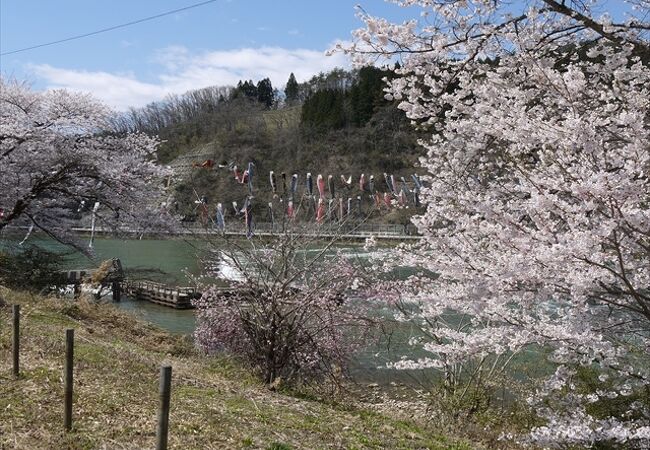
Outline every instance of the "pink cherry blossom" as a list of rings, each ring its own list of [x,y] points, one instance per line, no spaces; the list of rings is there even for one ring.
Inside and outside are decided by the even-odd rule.
[[[608,377],[599,398],[647,389],[649,383],[650,315],[650,77],[648,40],[650,1],[626,2],[633,7],[621,22],[599,13],[613,2],[536,0],[515,3],[498,0],[403,0],[395,3],[421,10],[420,20],[394,24],[361,11],[359,15],[367,27],[354,31],[355,43],[337,49],[350,53],[357,64],[400,61],[399,77],[389,81],[385,97],[396,100],[414,124],[431,131],[430,139],[421,142],[427,153],[420,162],[429,172],[422,195],[427,204],[427,212],[413,219],[424,239],[400,249],[400,258],[386,261],[387,268],[407,264],[419,272],[389,291],[400,298],[395,304],[410,304],[397,315],[419,322],[431,340],[414,343],[430,354],[426,358],[396,362],[396,368],[439,368],[452,382],[462,364],[472,363],[482,375],[506,370],[515,355],[533,346],[548,349],[550,361],[560,369],[547,386],[539,388],[532,401],[547,424],[532,430],[529,439],[545,447],[591,446],[599,442],[624,443],[634,449],[649,446],[650,407],[646,404],[635,405],[621,415],[604,419],[590,416],[585,405],[595,399],[577,391],[570,371],[579,366],[598,367]]]

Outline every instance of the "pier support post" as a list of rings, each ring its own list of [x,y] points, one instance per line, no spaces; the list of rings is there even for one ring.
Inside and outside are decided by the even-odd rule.
[[[112,298],[114,302],[120,302],[121,298],[121,284],[119,281],[116,281],[112,282]]]

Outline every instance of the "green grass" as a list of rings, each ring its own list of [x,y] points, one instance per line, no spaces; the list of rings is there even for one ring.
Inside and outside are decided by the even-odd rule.
[[[322,402],[267,390],[247,372],[227,358],[207,358],[196,354],[187,340],[161,331],[107,305],[97,305],[83,301],[74,304],[61,300],[46,299],[0,289],[0,295],[9,303],[21,303],[21,376],[15,380],[11,375],[11,312],[8,306],[0,307],[0,448],[35,449],[89,449],[104,448],[137,449],[154,447],[158,396],[158,377],[160,364],[171,363],[173,369],[169,449],[220,449],[224,448],[289,449],[345,448],[350,449],[447,449],[464,450],[472,448],[469,444],[439,435],[424,425],[386,416],[343,402]],[[73,430],[68,434],[62,432],[64,329],[75,328],[75,382]]]

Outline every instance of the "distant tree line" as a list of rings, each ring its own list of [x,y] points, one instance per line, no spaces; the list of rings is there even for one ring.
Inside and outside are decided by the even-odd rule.
[[[119,132],[142,132],[150,134],[157,134],[180,123],[192,121],[201,116],[212,113],[232,96],[233,88],[228,86],[211,86],[205,88],[189,91],[182,95],[170,94],[163,101],[153,102],[141,108],[131,108],[126,112],[113,117],[114,128]]]
[[[363,126],[369,121],[377,107],[384,106],[388,103],[383,97],[383,77],[392,77],[392,71],[379,69],[374,67],[365,67],[358,70],[350,71],[335,69],[327,73],[321,73],[300,84],[292,72],[282,91],[274,88],[269,78],[264,78],[256,83],[252,80],[240,80],[235,87],[229,86],[212,86],[189,91],[183,94],[170,94],[164,100],[151,103],[141,108],[132,108],[112,119],[117,132],[143,132],[149,134],[165,135],[167,131],[181,124],[196,122],[212,122],[213,116],[225,111],[232,115],[233,109],[282,109],[286,107],[301,106],[301,124],[337,129],[346,126]],[[244,100],[249,101],[251,105],[246,106]]]
[[[371,66],[360,68],[351,82],[345,77],[338,78],[335,87],[330,87],[328,82],[323,89],[315,89],[304,102],[302,106],[301,124],[312,126],[322,129],[335,129],[350,126],[360,127],[365,125],[372,117],[377,108],[387,105],[391,103],[384,99],[384,77],[390,78],[394,73],[390,70],[381,69]]]
[[[245,81],[239,81],[236,88],[232,92],[232,99],[237,98],[242,96],[251,100],[258,102],[268,109],[277,106],[277,102],[279,98],[279,92],[273,88],[270,78],[264,78],[256,84],[251,80]]]

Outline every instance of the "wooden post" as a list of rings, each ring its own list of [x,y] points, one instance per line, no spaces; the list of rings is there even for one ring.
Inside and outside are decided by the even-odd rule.
[[[113,281],[112,284],[112,297],[113,301],[118,302],[120,302],[121,296],[121,285],[119,281]]]
[[[160,395],[160,402],[158,416],[157,436],[156,445],[156,450],[167,450],[170,403],[170,394],[171,384],[172,366],[161,366],[159,391]]]
[[[20,329],[20,305],[14,304],[12,306],[13,328],[12,354],[13,358],[13,373],[14,377],[19,377],[19,363]]]
[[[72,427],[72,414],[73,392],[73,359],[74,337],[74,329],[66,329],[66,349],[65,372],[64,410],[64,427],[66,431],[70,431]]]

